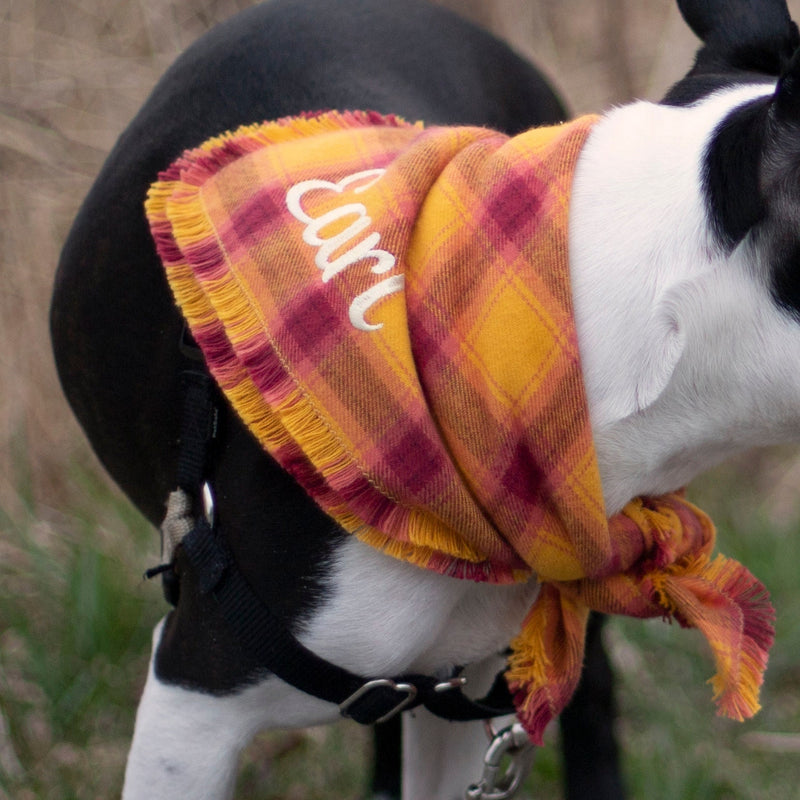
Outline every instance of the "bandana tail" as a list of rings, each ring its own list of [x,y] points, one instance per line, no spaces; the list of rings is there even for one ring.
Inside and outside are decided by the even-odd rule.
[[[739,562],[719,555],[713,561],[704,555],[684,567],[660,576],[654,583],[659,603],[675,616],[682,625],[699,629],[709,642],[718,672],[710,679],[719,715],[740,721],[751,717],[760,709],[759,693],[767,663],[769,650],[773,642],[775,613],[765,587]]]
[[[544,729],[568,704],[579,682],[583,664],[585,631],[590,606],[608,613],[627,613],[632,616],[655,616],[660,608],[667,617],[674,616],[682,626],[700,630],[710,645],[717,670],[711,682],[719,714],[740,721],[751,717],[760,709],[759,693],[774,637],[775,614],[765,587],[740,563],[720,555],[713,560],[704,555],[646,575],[641,579],[639,599],[626,605],[621,590],[610,606],[597,600],[606,593],[593,581],[577,581],[569,587],[543,583],[539,597],[526,618],[521,633],[512,643],[512,654],[506,676],[520,720],[534,744],[542,745]]]
[[[506,677],[517,711],[518,718],[534,744],[541,746],[545,729],[551,720],[559,715],[569,702],[577,687],[582,671],[586,631],[589,609],[579,601],[563,593],[553,584],[542,584],[539,596],[525,619],[521,633],[511,643],[512,652]]]

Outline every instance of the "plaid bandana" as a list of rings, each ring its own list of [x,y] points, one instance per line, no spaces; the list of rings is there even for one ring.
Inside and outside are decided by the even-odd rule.
[[[587,116],[567,125],[535,129],[513,138],[483,128],[425,127],[370,113],[326,113],[246,127],[185,153],[150,190],[147,214],[172,290],[218,384],[261,444],[344,529],[393,556],[456,578],[503,583],[537,578],[543,586],[515,641],[507,677],[523,724],[535,742],[570,699],[580,676],[586,620],[590,609],[639,617],[667,616],[704,632],[716,659],[717,675],[712,681],[720,712],[740,720],[758,711],[758,692],[773,636],[773,613],[764,587],[737,562],[712,554],[715,534],[709,518],[679,495],[635,499],[619,514],[607,520],[581,376],[569,283],[566,224],[573,167],[595,119]]]

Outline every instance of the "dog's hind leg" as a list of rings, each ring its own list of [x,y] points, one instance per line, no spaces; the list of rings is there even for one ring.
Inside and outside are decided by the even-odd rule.
[[[617,713],[614,686],[614,674],[602,640],[603,615],[591,614],[587,633],[584,668],[580,684],[570,703],[560,717],[561,744],[565,781],[565,796],[567,800],[623,800],[625,796],[619,752],[615,731]]]
[[[384,723],[373,726],[373,746],[372,773],[370,786],[371,794],[371,800],[400,800],[401,794],[402,748],[402,718],[399,714]]]

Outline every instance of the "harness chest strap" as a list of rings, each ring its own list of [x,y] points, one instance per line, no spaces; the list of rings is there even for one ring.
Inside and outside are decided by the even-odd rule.
[[[364,724],[382,723],[401,711],[423,705],[436,715],[452,721],[486,719],[511,713],[515,709],[502,671],[486,697],[478,701],[470,699],[460,691],[465,682],[458,674],[446,679],[412,673],[399,676],[366,678],[355,674],[319,657],[300,643],[268,606],[259,599],[236,566],[221,537],[204,519],[200,519],[180,545],[196,574],[202,592],[210,594],[216,599],[228,624],[242,646],[257,663],[300,691],[337,705],[342,715]]]
[[[201,592],[212,595],[218,603],[228,625],[250,657],[259,665],[299,690],[338,706],[342,715],[364,724],[380,723],[407,709],[422,705],[436,715],[452,721],[485,719],[513,713],[514,707],[504,676],[500,672],[486,697],[474,701],[460,691],[465,682],[457,673],[446,679],[416,674],[388,677],[362,677],[324,660],[302,645],[285,625],[255,593],[238,568],[214,519],[212,490],[206,479],[210,447],[215,435],[217,412],[213,397],[213,383],[209,376],[195,368],[184,372],[182,378],[184,403],[178,465],[178,488],[169,495],[162,529],[162,566],[147,571],[147,578],[161,574],[166,599],[175,606],[179,602],[180,581],[176,563],[185,555]]]
[[[460,691],[466,682],[457,672],[447,679],[417,674],[405,674],[401,676],[366,678],[355,674],[321,658],[303,646],[252,589],[236,566],[220,535],[205,518],[192,518],[191,513],[192,501],[181,488],[170,494],[167,517],[174,530],[190,529],[176,544],[170,563],[147,572],[149,578],[161,573],[169,600],[178,602],[176,560],[181,553],[186,556],[202,593],[212,595],[218,603],[227,623],[243,648],[256,663],[300,691],[337,705],[342,715],[364,724],[382,723],[401,711],[423,705],[436,715],[452,721],[486,719],[513,713],[514,707],[503,673],[499,673],[489,693],[482,700],[471,700]]]

